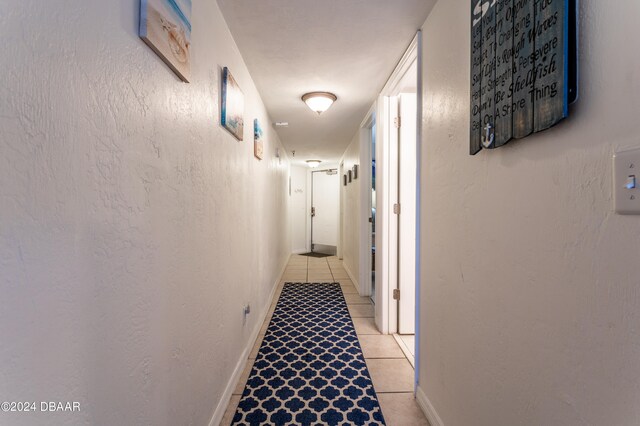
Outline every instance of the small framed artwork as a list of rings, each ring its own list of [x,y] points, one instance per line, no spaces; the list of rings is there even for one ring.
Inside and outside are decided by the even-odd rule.
[[[347,184],[347,176],[345,173],[343,176],[343,186],[346,186]]]
[[[139,36],[172,70],[183,82],[189,82],[191,70],[190,56],[191,38],[191,0],[141,0],[140,11]]]
[[[351,183],[352,181],[352,171],[350,170],[348,170],[347,175],[348,179],[348,183]]]
[[[358,164],[354,165],[352,169],[353,173],[353,178],[354,180],[358,178]]]
[[[263,130],[262,130],[258,119],[254,119],[254,155],[257,159],[262,160],[264,151],[264,143]]]
[[[221,124],[235,136],[239,141],[243,141],[244,120],[243,122],[244,104],[244,97],[243,93],[226,66],[223,70],[222,87],[222,97],[221,120]]]

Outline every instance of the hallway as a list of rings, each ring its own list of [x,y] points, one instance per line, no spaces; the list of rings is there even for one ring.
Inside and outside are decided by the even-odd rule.
[[[252,367],[281,293],[284,282],[335,282],[340,283],[366,362],[387,426],[425,425],[429,424],[413,397],[413,384],[414,370],[393,337],[389,335],[380,335],[374,323],[374,311],[370,298],[360,296],[342,265],[342,261],[336,257],[316,258],[293,254],[290,258],[257,339],[249,356],[243,373],[234,391],[223,419],[221,425],[230,425]]]
[[[0,0],[0,52],[5,60],[0,73],[0,377],[0,426],[98,425],[213,426],[230,423],[253,371],[271,343],[270,320],[280,316],[279,296],[294,287],[330,288],[327,313],[349,329],[347,346],[358,356],[358,380],[368,371],[365,397],[376,393],[379,404],[358,413],[382,413],[387,424],[446,426],[640,426],[640,279],[636,266],[640,249],[640,51],[632,41],[640,12],[640,1],[554,0],[152,0],[72,1]],[[300,256],[319,245],[341,257],[311,258]],[[322,172],[336,191],[330,199],[322,190]],[[51,412],[48,401],[81,409]],[[326,300],[305,294],[316,311]],[[414,349],[415,371],[408,358]]]

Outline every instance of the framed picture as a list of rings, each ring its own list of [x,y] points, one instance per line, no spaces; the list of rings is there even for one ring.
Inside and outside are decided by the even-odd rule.
[[[352,169],[353,173],[353,178],[354,180],[358,178],[358,164],[354,165]]]
[[[244,97],[243,93],[226,66],[223,70],[222,87],[222,97],[221,120],[221,124],[235,136],[238,140],[243,141],[243,136],[244,124],[243,120],[244,106]]]
[[[352,171],[350,170],[348,170],[347,175],[348,179],[348,183],[351,183],[352,181]]]
[[[189,82],[191,70],[190,56],[191,40],[191,0],[141,0],[139,31],[140,38],[185,82]]]
[[[346,186],[347,184],[347,176],[345,173],[343,176],[343,186]]]
[[[254,156],[262,161],[263,157],[264,149],[263,130],[262,130],[258,119],[254,119]]]
[[[578,99],[578,16],[578,0],[544,0],[544,7],[535,2],[471,2],[470,26],[471,32],[469,53],[471,62],[470,85],[470,155],[477,155],[481,150],[499,148],[514,139],[520,139],[552,127],[569,116],[568,106]],[[520,32],[502,24],[507,20],[512,22],[534,22],[534,33],[529,37],[522,38]],[[541,53],[540,46],[544,47]]]

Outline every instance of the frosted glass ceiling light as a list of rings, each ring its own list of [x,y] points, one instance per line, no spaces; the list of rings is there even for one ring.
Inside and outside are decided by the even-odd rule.
[[[320,160],[308,160],[306,161],[310,168],[314,168],[318,167],[321,162]]]
[[[336,95],[332,93],[326,92],[313,92],[302,95],[302,99],[312,111],[316,112],[320,114],[328,109],[337,99]]]

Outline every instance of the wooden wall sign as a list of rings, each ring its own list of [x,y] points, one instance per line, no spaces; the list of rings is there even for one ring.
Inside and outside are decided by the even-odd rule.
[[[577,98],[575,23],[575,0],[471,0],[471,101],[470,154],[474,155],[484,148],[489,149],[500,147],[514,138],[522,138],[551,127],[568,116],[568,105]]]

